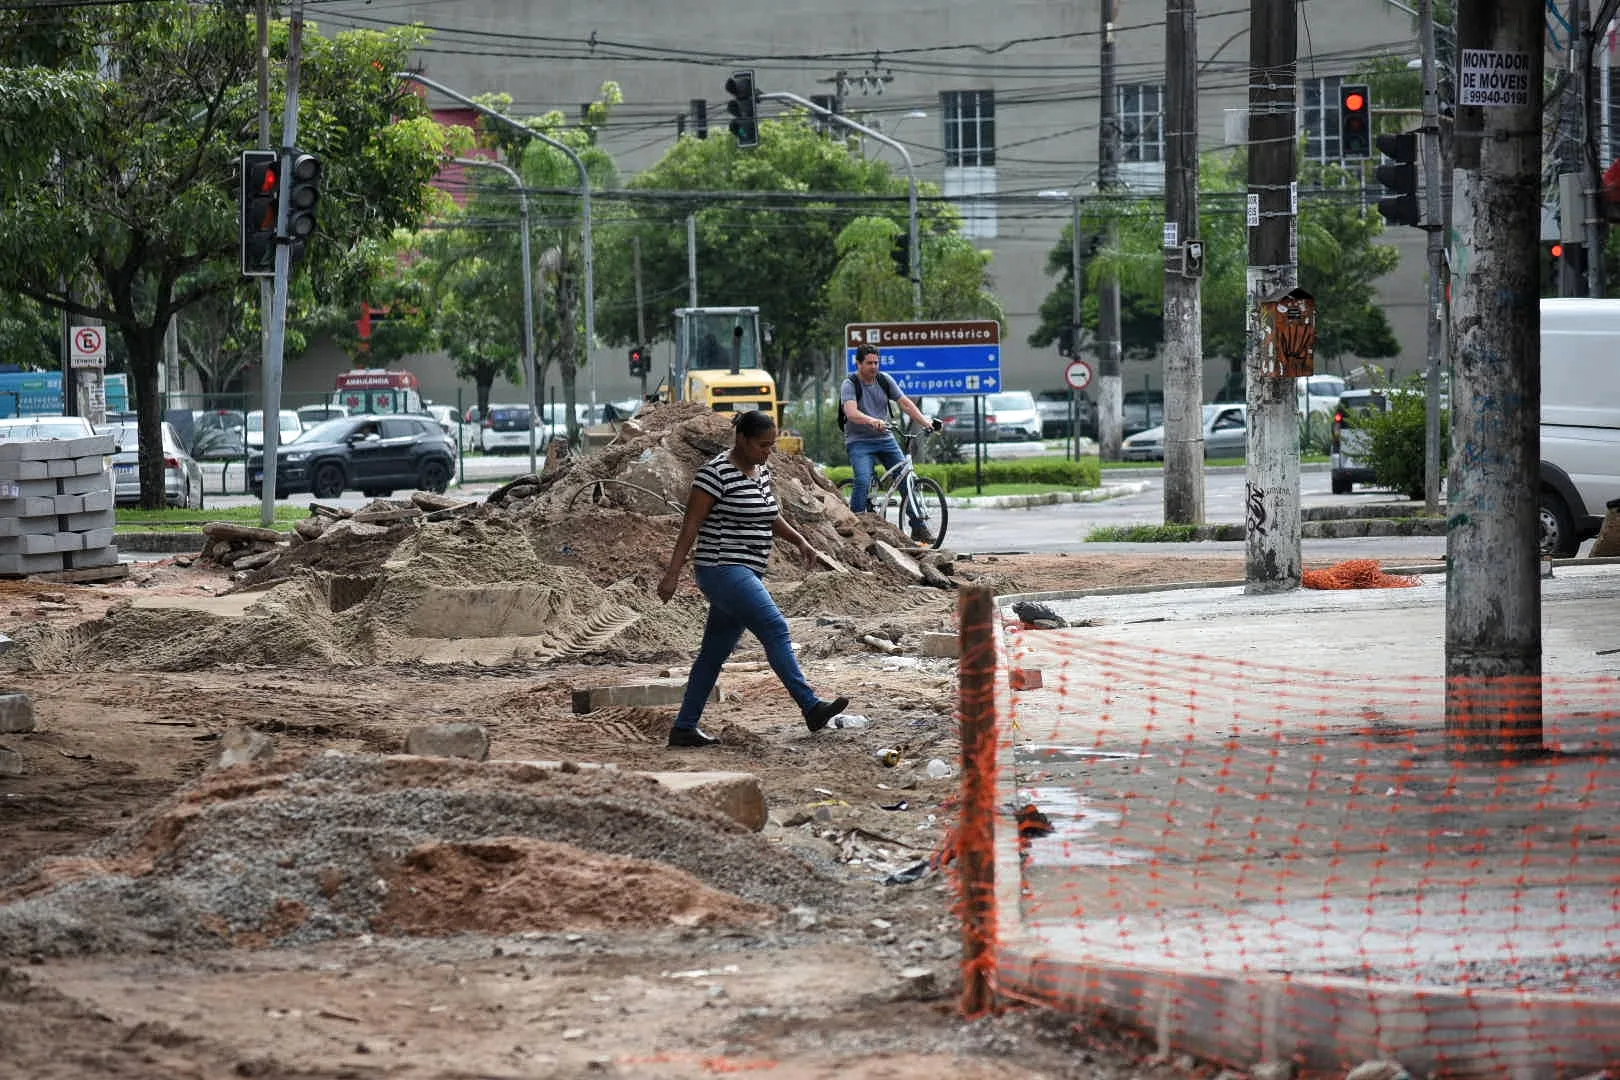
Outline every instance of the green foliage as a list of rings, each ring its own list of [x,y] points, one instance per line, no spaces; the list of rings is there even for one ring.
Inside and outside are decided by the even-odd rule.
[[[620,223],[605,227],[598,236],[598,335],[610,345],[638,343],[631,238],[639,238],[645,325],[650,342],[671,338],[674,308],[686,305],[688,279],[686,218],[695,216],[699,305],[758,307],[773,336],[765,361],[790,399],[793,385],[826,368],[846,322],[912,316],[910,287],[893,265],[889,247],[896,233],[908,230],[907,182],[882,161],[857,157],[846,142],[817,134],[800,116],[760,121],[761,143],[755,150],[739,150],[731,138],[681,139],[653,166],[628,182],[632,190],[693,192],[691,201],[650,198],[630,203]],[[926,319],[1000,317],[985,274],[988,257],[956,232],[957,214],[947,206],[926,201],[919,210]],[[770,198],[770,192],[882,197],[880,201],[805,201]],[[706,197],[715,192],[748,193],[733,199]],[[932,185],[920,185],[920,195],[936,194]]]
[[[1425,490],[1426,426],[1426,399],[1421,379],[1414,378],[1403,387],[1386,391],[1387,408],[1382,411],[1370,410],[1355,414],[1346,421],[1366,435],[1365,450],[1360,455],[1371,465],[1377,485],[1401,492],[1414,499],[1422,498]],[[1442,474],[1446,468],[1449,446],[1449,414],[1442,409],[1440,442]]]
[[[158,376],[164,333],[172,316],[216,295],[246,290],[238,269],[238,153],[257,141],[254,23],[237,7],[159,0],[140,4],[54,9],[40,22],[30,7],[0,12],[0,118],[22,122],[32,146],[0,158],[0,290],[106,323],[127,352],[141,424],[143,503],[161,502]],[[420,221],[438,200],[429,185],[450,142],[419,99],[392,78],[425,37],[413,28],[381,33],[354,31],[327,38],[306,32],[297,143],[325,163],[319,230],[308,246],[296,294],[305,303],[316,294],[337,305],[359,296],[367,273],[351,261],[365,240]],[[280,95],[289,38],[287,25],[277,22],[271,42],[272,84]]]
[[[1100,467],[1097,457],[1086,457],[1076,460],[1053,457],[986,460],[982,466],[982,479],[985,484],[1037,484],[1051,490],[1096,488],[1100,483]],[[933,478],[948,493],[974,488],[980,475],[979,469],[972,461],[947,464],[922,464],[917,466],[918,475]],[[836,484],[852,476],[852,471],[847,465],[828,469],[828,478]]]
[[[1399,255],[1393,247],[1375,243],[1383,228],[1382,218],[1347,196],[1355,190],[1354,174],[1338,166],[1305,161],[1300,171],[1299,281],[1318,301],[1317,358],[1325,361],[1349,354],[1368,359],[1397,355],[1398,347],[1387,319],[1374,294],[1374,281],[1395,269]],[[1163,211],[1160,199],[1105,203],[1095,199],[1082,210],[1082,235],[1102,233],[1108,212],[1117,216],[1119,244],[1085,261],[1083,324],[1096,330],[1096,288],[1106,274],[1117,274],[1120,280],[1122,345],[1129,354],[1150,355],[1162,344],[1163,261],[1161,252]],[[1243,208],[1246,163],[1240,153],[1224,158],[1206,157],[1201,164],[1202,197],[1201,234],[1206,255],[1201,300],[1204,356],[1240,363],[1246,346],[1247,239]],[[1027,339],[1032,347],[1049,347],[1071,314],[1072,223],[1048,252],[1047,274],[1063,276],[1040,305],[1041,322]]]
[[[1109,543],[1178,543],[1189,542],[1195,539],[1201,526],[1186,524],[1164,524],[1159,525],[1105,526],[1094,529],[1086,536],[1086,542]]]
[[[824,400],[818,413],[814,397],[795,400],[788,403],[784,411],[784,428],[798,433],[804,440],[804,454],[812,460],[826,465],[847,467],[848,458],[842,430],[836,424],[836,402]]]
[[[1320,410],[1314,410],[1299,418],[1301,456],[1303,461],[1306,457],[1326,455],[1331,451],[1332,419],[1330,414]]]

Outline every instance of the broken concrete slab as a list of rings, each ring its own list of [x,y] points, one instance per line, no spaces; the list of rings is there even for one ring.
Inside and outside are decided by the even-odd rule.
[[[35,718],[32,698],[28,694],[20,692],[0,693],[0,733],[27,733],[35,730]]]
[[[916,561],[893,546],[883,541],[874,541],[869,552],[889,565],[919,583],[925,581],[927,576]]]
[[[927,632],[922,635],[920,653],[924,657],[957,659],[960,655],[960,638],[956,632]]]
[[[239,725],[228,728],[222,737],[216,764],[219,768],[228,768],[235,765],[269,760],[275,756],[276,744],[271,736],[248,727]]]
[[[448,722],[415,727],[407,734],[404,752],[417,756],[462,758],[481,762],[487,760],[489,755],[489,741],[487,733],[481,725],[462,722]]]
[[[8,776],[13,777],[26,775],[26,766],[22,755],[15,750],[5,747],[0,747],[0,776]]]
[[[685,692],[686,680],[682,678],[658,679],[641,683],[574,690],[572,696],[573,713],[584,714],[606,707],[670,707],[679,705]],[[724,701],[726,697],[717,685],[706,700],[712,703]]]
[[[762,786],[758,777],[744,772],[655,772],[646,774],[670,790],[687,794],[702,804],[731,818],[754,832],[762,830],[768,818]]]

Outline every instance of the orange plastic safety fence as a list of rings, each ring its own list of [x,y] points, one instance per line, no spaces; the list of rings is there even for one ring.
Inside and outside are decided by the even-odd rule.
[[[1097,630],[1007,631],[1003,644],[996,833],[999,873],[1015,866],[1016,888],[1001,883],[993,969],[1001,995],[1038,999],[1084,1015],[1106,1014],[1159,1035],[1166,1045],[1242,1066],[1286,1057],[1319,1068],[1341,1068],[1369,1058],[1398,1057],[1413,1071],[1462,1076],[1571,1076],[1620,1061],[1620,680],[1612,675],[1456,679],[1373,675],[1355,665],[1353,650],[1334,654],[1335,669],[1170,650],[1099,637]],[[1039,670],[1038,690],[1008,691],[1008,666]]]
[[[1310,589],[1333,590],[1379,588],[1403,588],[1416,586],[1419,581],[1418,577],[1388,574],[1383,571],[1378,561],[1370,559],[1345,560],[1328,568],[1303,571],[1302,586]]]

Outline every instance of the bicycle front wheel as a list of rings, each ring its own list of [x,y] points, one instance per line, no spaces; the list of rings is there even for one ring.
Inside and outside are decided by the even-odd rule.
[[[909,535],[913,517],[933,538],[927,547],[937,547],[944,543],[944,527],[951,518],[951,511],[944,501],[944,488],[925,476],[917,476],[910,486],[910,491],[903,495],[896,491],[883,505],[883,516],[894,522],[894,528]],[[893,517],[888,516],[893,509]]]

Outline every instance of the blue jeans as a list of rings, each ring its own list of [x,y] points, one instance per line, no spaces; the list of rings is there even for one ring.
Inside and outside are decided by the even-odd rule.
[[[816,705],[819,699],[804,677],[790,644],[789,626],[755,570],[740,565],[696,566],[694,573],[699,588],[711,602],[700,649],[689,673],[688,682],[674,727],[696,729],[704,707],[716,683],[723,663],[732,653],[745,630],[752,632],[764,647],[769,663],[803,714]]]
[[[874,480],[875,465],[881,463],[887,471],[895,468],[905,460],[903,452],[892,434],[880,439],[861,439],[848,442],[846,448],[853,471],[853,486],[850,499],[850,509],[858,514],[869,509],[869,492]],[[908,504],[906,508],[910,526],[914,529],[922,524]]]

